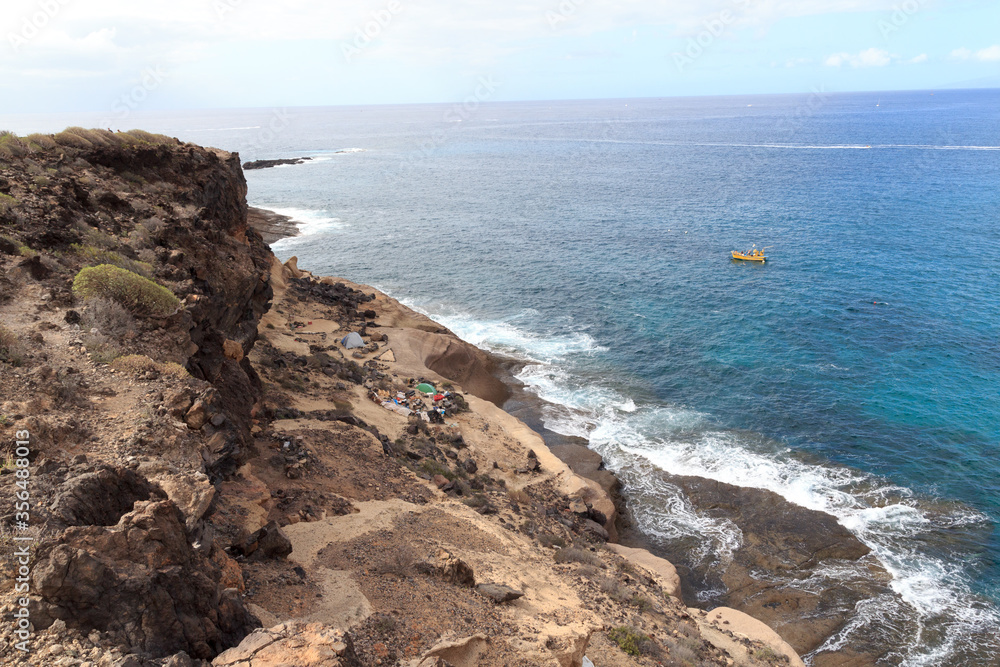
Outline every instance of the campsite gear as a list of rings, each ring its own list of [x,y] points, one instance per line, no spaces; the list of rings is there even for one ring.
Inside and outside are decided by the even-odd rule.
[[[766,262],[766,257],[763,251],[773,246],[764,247],[763,249],[756,249],[755,243],[753,248],[742,253],[738,251],[733,251],[731,252],[733,259],[748,261],[753,261]]]
[[[416,390],[424,394],[434,394],[436,390],[433,386],[427,383],[422,383],[416,386]]]
[[[440,394],[434,394],[433,399],[436,403],[436,401],[440,401],[444,399],[444,395]]]
[[[356,332],[351,332],[341,340],[341,343],[345,348],[350,349],[364,347],[364,342],[360,335]]]

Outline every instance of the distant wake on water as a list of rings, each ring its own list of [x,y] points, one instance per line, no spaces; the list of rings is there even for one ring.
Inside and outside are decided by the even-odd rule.
[[[916,144],[813,144],[763,142],[759,143],[739,142],[686,142],[649,140],[574,138],[557,138],[533,137],[529,141],[587,143],[624,144],[689,147],[727,148],[778,149],[801,150],[858,150],[881,149],[937,150],[960,151],[1000,151],[1000,145],[950,145]]]
[[[833,515],[868,547],[893,578],[890,586],[897,595],[871,598],[859,604],[851,621],[815,652],[834,651],[872,633],[901,638],[885,657],[890,663],[910,667],[986,664],[968,656],[997,655],[996,629],[1000,627],[1000,610],[972,592],[967,574],[925,545],[944,530],[988,522],[986,516],[968,507],[919,498],[908,489],[871,474],[836,465],[808,461],[762,435],[719,428],[707,414],[680,407],[640,402],[611,387],[597,385],[574,373],[574,361],[608,351],[585,331],[547,336],[532,332],[525,324],[536,314],[529,310],[507,320],[482,320],[460,313],[443,313],[403,299],[404,304],[435,319],[472,344],[526,362],[516,377],[545,403],[542,416],[545,427],[563,435],[585,438],[625,484],[641,531],[664,541],[694,538],[697,548],[691,559],[723,567],[742,542],[741,530],[729,522],[698,513],[676,488],[650,473],[659,470],[775,492],[794,504]],[[855,569],[831,567],[796,586],[821,588],[840,579],[859,576]],[[719,591],[699,591],[700,599],[709,603]]]

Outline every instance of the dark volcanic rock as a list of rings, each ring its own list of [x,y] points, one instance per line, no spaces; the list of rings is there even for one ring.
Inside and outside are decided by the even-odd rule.
[[[699,477],[664,475],[665,480],[681,488],[696,510],[713,518],[729,520],[742,531],[742,543],[722,570],[701,564],[678,568],[688,590],[722,585],[726,592],[713,601],[742,611],[768,624],[800,654],[811,652],[852,617],[858,602],[880,595],[893,595],[887,584],[891,577],[869,554],[870,550],[831,515],[797,506],[771,491],[735,486]],[[686,553],[672,553],[671,547],[661,548],[653,548],[677,564],[685,565]],[[825,579],[820,572],[828,566],[836,566],[842,573],[835,578]],[[846,570],[854,573],[849,578],[842,575]]]
[[[302,158],[262,160],[250,161],[243,164],[243,170],[249,170],[262,169],[285,165],[294,165],[301,164],[312,159],[309,157],[300,157]]]
[[[148,500],[152,497],[165,498],[164,493],[144,478],[128,468],[114,468],[102,465],[94,471],[71,477],[56,489],[56,495],[50,507],[53,519],[64,526],[114,526],[124,514],[131,511],[137,501]]]
[[[39,546],[32,575],[33,589],[39,593],[31,617],[37,628],[45,628],[57,619],[86,634],[95,629],[108,634],[110,640],[155,657],[165,657],[184,651],[197,658],[208,659],[238,642],[259,624],[247,611],[237,593],[221,589],[218,566],[190,546],[180,510],[170,501],[140,502],[113,527],[90,526],[69,528],[55,540],[43,541]]]
[[[271,244],[283,238],[292,237],[299,235],[298,225],[288,216],[283,215],[264,209],[248,207],[248,222],[262,237],[265,243]]]

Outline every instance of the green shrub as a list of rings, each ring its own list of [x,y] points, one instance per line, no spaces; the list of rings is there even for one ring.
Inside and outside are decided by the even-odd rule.
[[[122,268],[107,264],[102,264],[95,267],[85,267],[77,275],[73,283],[73,291],[84,299],[103,298],[115,301],[135,314],[153,317],[164,317],[173,313],[180,305],[179,300],[166,288],[137,274]]]
[[[51,135],[39,134],[35,133],[24,137],[23,141],[27,141],[28,145],[28,148],[35,152],[44,152],[57,147],[57,144]]]
[[[20,344],[15,333],[4,326],[0,325],[0,362],[5,362],[18,367],[23,362],[23,358]]]
[[[88,129],[80,127],[68,127],[63,134],[71,134],[81,138],[93,145],[107,147],[116,146],[121,143],[112,132],[102,129]]]
[[[608,633],[608,637],[625,653],[632,656],[640,656],[644,651],[644,645],[651,641],[649,637],[638,630],[630,626],[620,626],[611,629]]]
[[[18,204],[17,199],[9,195],[4,194],[0,192],[0,213],[2,213]]]
[[[15,134],[5,131],[0,131],[0,159],[8,159],[16,157],[22,157],[28,153],[28,149],[20,139]]]
[[[75,148],[85,150],[93,148],[93,143],[87,139],[69,131],[63,131],[53,136],[53,139],[59,146]]]
[[[151,264],[127,258],[114,251],[90,245],[71,244],[70,249],[90,265],[113,265],[130,271],[146,278],[151,278],[153,269]]]
[[[451,481],[455,480],[456,476],[454,472],[450,468],[431,458],[427,458],[420,462],[420,469],[431,476],[440,475]]]
[[[164,135],[155,134],[142,130],[135,129],[123,132],[114,135],[124,143],[135,145],[150,145],[171,144],[175,143],[175,140]]]

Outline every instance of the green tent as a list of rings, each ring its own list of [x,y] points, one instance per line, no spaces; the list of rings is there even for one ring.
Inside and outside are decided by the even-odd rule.
[[[416,386],[416,390],[422,393],[427,394],[432,394],[436,392],[435,388],[431,385],[427,383],[422,383]]]

